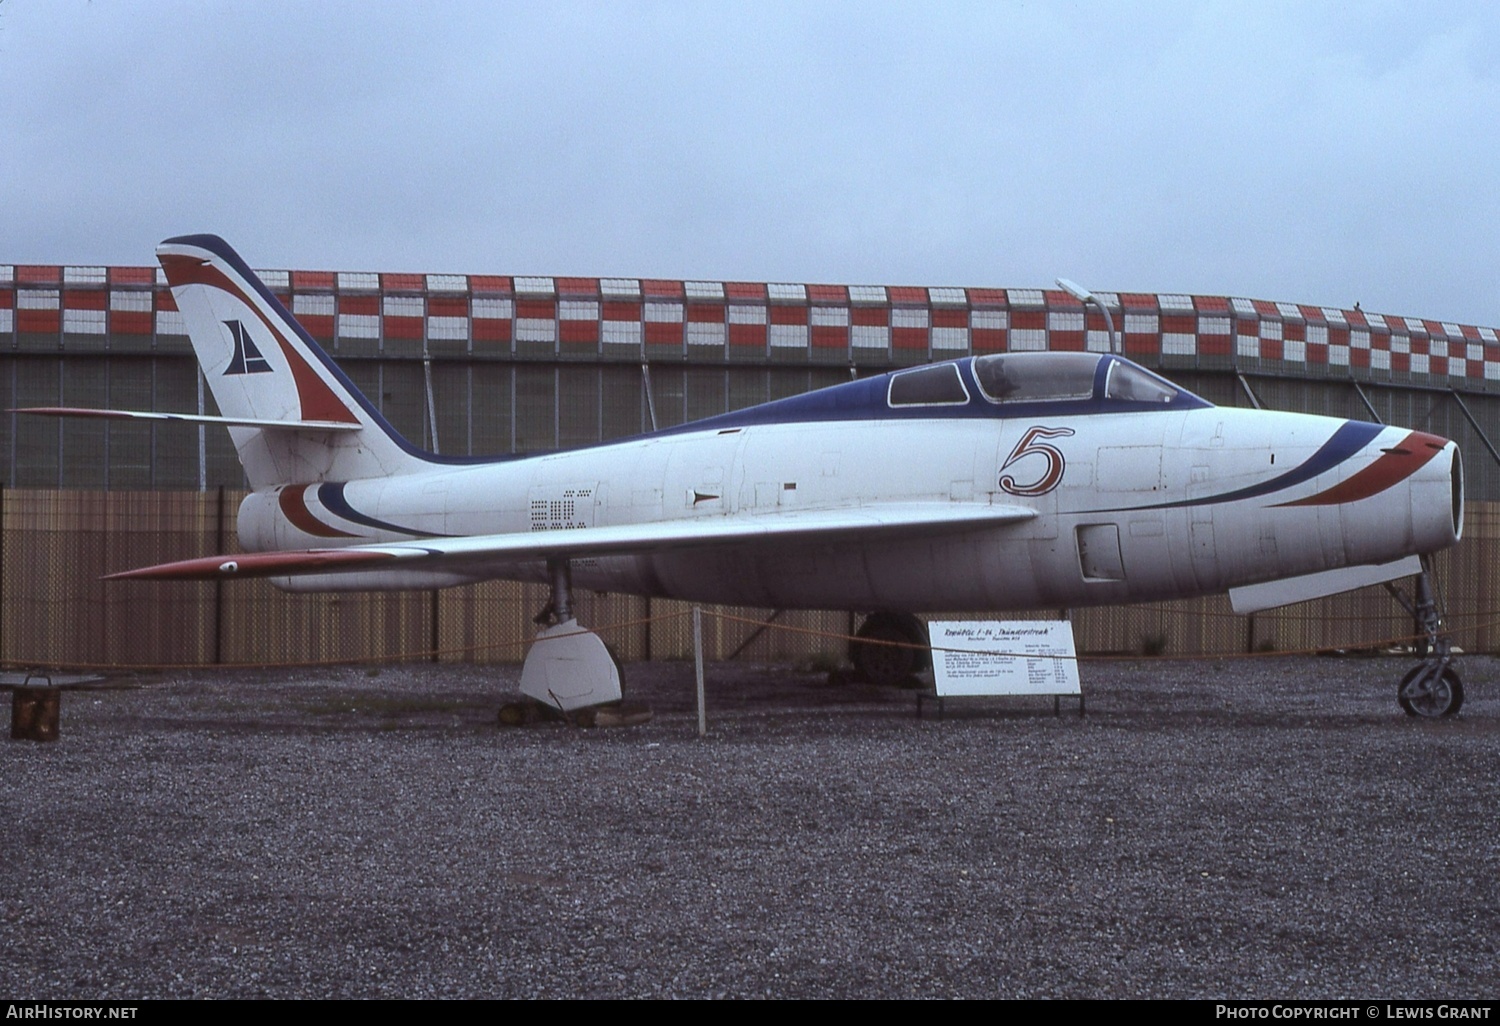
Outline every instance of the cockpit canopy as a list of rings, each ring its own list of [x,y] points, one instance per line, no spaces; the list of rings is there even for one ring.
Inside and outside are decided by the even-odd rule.
[[[1066,352],[996,354],[974,357],[969,360],[930,365],[896,373],[891,376],[887,403],[893,408],[966,405],[971,401],[970,386],[960,368],[966,363],[982,399],[993,405],[1101,400],[1147,408],[1168,405],[1180,397],[1197,398],[1129,361],[1103,354]]]

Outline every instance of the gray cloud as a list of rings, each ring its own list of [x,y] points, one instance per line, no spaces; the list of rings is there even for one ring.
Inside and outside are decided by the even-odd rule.
[[[516,5],[94,3],[11,0],[0,6],[0,261],[148,264],[156,240],[183,231],[217,231],[260,266],[977,285],[1042,285],[1061,273],[1101,289],[1226,293],[1492,324],[1500,321],[1496,242],[1497,15],[1486,5],[1276,5],[1227,3],[958,5],[641,3]]]

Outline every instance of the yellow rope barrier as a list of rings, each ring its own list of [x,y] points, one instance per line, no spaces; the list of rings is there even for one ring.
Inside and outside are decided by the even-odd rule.
[[[442,649],[430,649],[375,656],[282,662],[163,663],[145,664],[68,662],[53,663],[21,660],[0,660],[0,667],[20,669],[60,669],[131,672],[177,670],[254,669],[290,669],[403,663],[485,651],[512,648],[520,649],[536,642],[535,637],[518,640]],[[591,629],[594,633],[609,632],[652,623],[682,618],[691,615],[691,610],[619,622]],[[581,628],[575,632],[553,636],[559,638],[588,633],[588,629]]]
[[[997,651],[962,650],[893,640],[861,638],[854,634],[804,627],[706,610],[703,615],[726,621],[762,628],[847,642],[942,652],[964,652],[974,655],[1064,659],[1100,663],[1144,660],[1217,661],[1313,655],[1348,649],[1379,649],[1411,644],[1426,639],[1424,634],[1397,635],[1355,644],[1257,652],[1223,652],[1188,655],[1045,655]],[[182,670],[288,669],[395,664],[506,649],[524,649],[538,639],[525,639],[443,649],[429,649],[377,656],[284,662],[176,663],[142,664],[69,662],[54,663],[19,660],[0,660],[0,668],[36,670],[81,670],[115,672],[132,672]],[[582,628],[553,638],[571,637],[591,632],[601,634],[689,617],[693,610],[686,610],[624,621],[593,628]],[[1500,626],[1500,615],[1486,622],[1442,631],[1442,636],[1451,638]]]
[[[947,648],[892,640],[860,638],[853,635],[739,617],[732,614],[708,612],[704,614],[727,620],[767,627],[771,629],[875,645],[942,652],[963,652],[968,654],[1038,658],[1069,659],[1081,662],[1113,662],[1146,659],[1184,661],[1215,661],[1307,655],[1316,655],[1338,650],[1383,648],[1425,640],[1426,634],[1401,635],[1357,644],[1262,652],[1205,653],[1194,655],[1166,656],[1110,655],[1049,655]],[[1445,637],[1500,625],[1500,618],[1488,623],[1462,629],[1440,632]]]

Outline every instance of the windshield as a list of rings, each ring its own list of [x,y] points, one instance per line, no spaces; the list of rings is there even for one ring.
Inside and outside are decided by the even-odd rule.
[[[943,405],[955,405],[967,403],[969,399],[968,392],[963,383],[956,364],[946,363],[926,366],[894,374],[890,379],[888,402],[891,407]]]
[[[1168,403],[1178,395],[1178,390],[1162,379],[1132,364],[1116,361],[1111,365],[1105,391],[1105,398],[1135,402]]]
[[[999,403],[1086,399],[1093,396],[1095,372],[1101,357],[1098,353],[1050,353],[999,354],[974,358],[972,367],[975,377],[985,397]]]

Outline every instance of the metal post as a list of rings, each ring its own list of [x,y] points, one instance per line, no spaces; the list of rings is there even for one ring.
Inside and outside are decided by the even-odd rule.
[[[642,362],[641,367],[642,377],[650,421],[650,429],[653,433],[658,430],[657,419],[651,380],[649,370],[649,366],[646,362]]]
[[[216,579],[214,583],[214,665],[222,664],[223,612],[223,595],[224,583],[222,579]],[[222,554],[224,550],[224,536],[225,532],[224,515],[224,485],[217,486],[215,552]]]
[[[425,394],[428,416],[428,424],[430,435],[430,451],[436,455],[440,452],[438,437],[437,422],[432,374],[432,364],[430,355],[425,351],[426,341],[424,337],[424,346],[423,363]]]
[[[5,537],[4,516],[6,498],[5,491],[5,483],[0,480],[0,665],[3,665],[5,656],[3,624],[4,620],[3,610],[8,608],[7,598],[4,586],[4,541]]]
[[[1255,409],[1259,410],[1263,409],[1262,405],[1243,373],[1236,371],[1236,378]]]
[[[107,494],[111,489],[111,451],[112,429],[110,421],[106,420],[103,426],[103,489]],[[156,434],[155,430],[156,424],[151,424],[149,428],[148,459],[153,472],[156,465],[155,440]],[[108,402],[112,387],[111,361],[105,360],[104,365],[104,381],[106,402]],[[106,516],[108,507],[106,502]]]
[[[1358,381],[1352,381],[1350,382],[1366,409],[1374,419],[1376,423],[1385,424],[1385,422],[1376,410]]]
[[[1485,447],[1496,462],[1500,464],[1500,454],[1490,440],[1459,394],[1453,389],[1449,393],[1457,403],[1461,411]]]
[[[553,557],[547,564],[552,595],[553,614],[559,624],[573,619],[571,588],[571,567],[568,559]]]
[[[198,487],[199,492],[206,491],[206,425],[200,422],[197,427]],[[204,392],[205,378],[200,364],[196,376],[196,413],[201,416],[205,414],[205,399]],[[220,498],[222,506],[222,488]]]
[[[693,610],[693,633],[695,657],[696,688],[698,712],[698,731],[700,738],[706,737],[706,720],[704,674],[702,643],[702,626],[701,607],[694,605]]]

